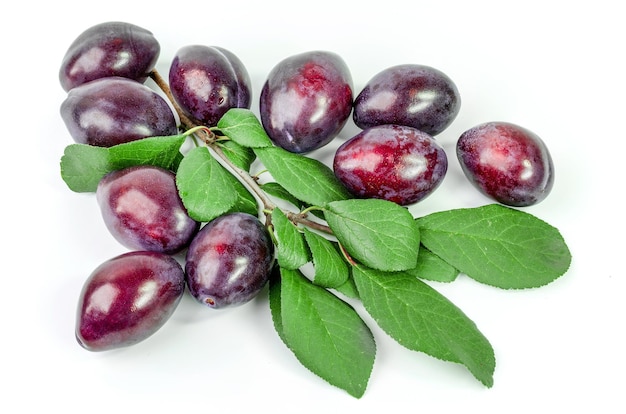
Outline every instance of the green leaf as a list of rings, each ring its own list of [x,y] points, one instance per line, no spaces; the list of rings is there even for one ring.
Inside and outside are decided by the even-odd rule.
[[[352,197],[345,188],[337,179],[331,169],[319,161],[299,154],[295,154],[278,147],[254,148],[256,155],[270,173],[275,181],[281,185],[296,198],[310,205],[321,206],[331,201],[347,199]]]
[[[460,273],[458,270],[442,259],[428,250],[422,245],[420,245],[417,263],[417,266],[413,269],[406,270],[405,272],[421,279],[447,283],[454,281]]]
[[[220,146],[225,156],[228,157],[233,164],[244,171],[249,172],[250,168],[256,157],[252,149],[242,146],[231,140],[217,141],[216,145]]]
[[[367,266],[378,270],[395,271],[410,269],[416,266],[420,242],[420,233],[413,217],[407,209],[392,202],[378,199],[351,199],[328,203],[324,211],[326,220],[333,233],[351,256]]]
[[[279,184],[275,182],[268,182],[260,185],[261,189],[269,195],[273,196],[277,198],[288,202],[298,209],[302,207],[303,203],[299,200],[291,195],[284,187]]]
[[[180,149],[186,138],[181,135],[162,137],[150,137],[106,148],[82,144],[72,144],[66,147],[60,162],[61,177],[71,190],[77,192],[95,192],[98,184],[104,175],[110,172],[137,165],[152,165],[175,171],[182,158]]]
[[[75,192],[95,192],[102,177],[113,170],[109,161],[109,153],[107,148],[91,146],[84,144],[73,144],[66,147],[63,155],[61,159],[61,177],[70,189]]]
[[[525,212],[497,204],[492,204],[481,207],[451,210],[432,214],[416,220],[420,228],[423,245],[461,272],[482,283],[506,289],[517,289],[538,287],[550,283],[565,273],[569,267],[571,260],[571,254],[562,236],[557,229],[534,216]]]
[[[359,299],[359,295],[356,286],[352,277],[350,276],[347,281],[343,284],[334,288],[333,289],[349,298],[355,299]]]
[[[272,212],[272,223],[274,227],[274,232],[276,239],[276,259],[281,267],[289,269],[298,269],[309,261],[309,252],[302,233],[287,217],[279,208],[275,208]]]
[[[236,194],[235,204],[227,212],[244,212],[255,216],[259,216],[259,206],[256,199],[246,187],[237,180],[236,179],[232,181],[233,188]]]
[[[345,390],[354,397],[359,398],[364,394],[374,363],[376,347],[371,331],[352,307],[322,287],[313,284],[297,270],[281,269],[280,296],[280,312],[276,313],[276,302],[270,307],[274,309],[274,318],[280,318],[279,323],[275,325],[280,337],[303,365],[321,378],[333,385]],[[272,293],[269,300],[276,301],[276,294]]]
[[[175,171],[182,160],[183,156],[179,150],[187,137],[184,135],[174,135],[176,136],[158,137],[151,137],[109,147],[109,152],[110,162],[118,169],[139,164],[159,166],[163,168]]]
[[[176,180],[180,196],[190,216],[197,221],[207,222],[231,210],[240,199],[240,194],[237,190],[238,180],[212,156],[206,147],[197,147],[188,152],[179,166]]]
[[[217,128],[226,136],[240,145],[245,147],[254,148],[267,147],[273,145],[260,122],[253,112],[248,109],[242,108],[230,108],[217,123]]]
[[[343,257],[338,250],[335,243],[320,235],[304,227],[304,236],[312,255],[314,270],[313,284],[329,288],[336,288],[346,283],[349,277],[349,269],[347,264]]]
[[[272,274],[269,280],[269,303],[272,320],[275,330],[284,343],[288,342],[285,338],[282,320],[281,299],[281,288],[279,267],[275,266]]]
[[[495,358],[492,346],[471,320],[458,308],[447,299],[422,281],[404,272],[388,273],[365,268],[353,267],[353,276],[364,307],[382,329],[395,340],[406,348],[424,353],[442,360],[463,364],[481,383],[490,388],[493,384],[493,375],[495,368]]]

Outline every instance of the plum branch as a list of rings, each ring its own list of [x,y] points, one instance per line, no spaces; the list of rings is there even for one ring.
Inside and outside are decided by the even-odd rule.
[[[166,96],[172,105],[180,120],[182,127],[186,130],[194,130],[193,135],[197,136],[235,175],[257,198],[263,206],[263,210],[267,220],[269,223],[271,212],[277,207],[261,188],[258,183],[255,177],[251,176],[248,172],[235,165],[224,153],[221,147],[216,143],[220,137],[214,133],[211,129],[198,123],[186,115],[182,109],[176,102],[173,96],[169,85],[155,68],[150,73],[150,77]],[[312,220],[308,218],[308,210],[301,212],[284,211],[287,218],[296,224],[301,224],[313,229],[332,235],[333,233],[329,226],[323,224]]]

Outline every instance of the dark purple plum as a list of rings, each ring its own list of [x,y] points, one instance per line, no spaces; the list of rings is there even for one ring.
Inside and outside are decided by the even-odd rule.
[[[374,198],[388,200],[404,206],[416,203],[427,197],[440,185],[446,174],[448,163],[445,151],[430,135],[411,127],[396,125],[382,125],[365,129],[341,145],[336,151],[333,163],[334,172],[337,177],[353,195],[362,198]]]
[[[390,124],[403,125],[413,127],[433,136],[437,135],[450,125],[456,117],[460,109],[461,99],[456,86],[447,75],[436,69],[428,66],[412,64],[405,64],[391,67],[380,72],[369,81],[355,99],[353,117],[355,124],[361,128],[366,128],[379,125]]]
[[[201,303],[215,309],[244,304],[253,299],[265,285],[270,276],[273,262],[273,244],[268,231],[256,217],[245,213],[229,213],[207,223],[193,240],[187,251],[185,268],[187,285],[192,295]]]
[[[515,124],[504,122],[489,122],[474,127],[464,132],[458,140],[456,150],[458,159],[465,175],[480,192],[498,202],[509,206],[522,207],[533,205],[545,199],[552,189],[554,180],[554,168],[552,158],[545,144],[535,133]]]
[[[152,136],[163,136],[174,135],[178,132],[176,119],[169,104],[157,93],[143,84],[121,77],[106,77],[89,82],[70,90],[60,109],[61,116],[72,138],[78,143],[107,147]]]
[[[63,58],[59,74],[60,83],[64,90],[68,91],[77,86],[93,80],[105,77],[118,76],[128,78],[143,83],[147,78],[157,62],[160,52],[160,45],[152,33],[144,28],[124,22],[106,22],[88,28],[73,41]]]
[[[96,197],[105,225],[117,241],[131,249],[153,251],[169,254],[175,254],[187,247],[199,229],[200,224],[189,217],[177,190],[174,173],[156,166],[135,166],[112,172],[104,176],[99,183],[96,192]]]
[[[104,351],[133,345],[146,339],[159,330],[169,319],[179,304],[185,289],[184,272],[181,265],[171,256],[155,252],[136,251],[123,254],[106,261],[96,268],[85,282],[79,297],[75,331],[76,338],[81,346],[90,351]]]
[[[193,119],[198,123],[211,127],[216,125],[220,118],[231,108],[250,108],[251,102],[251,81],[246,68],[239,58],[231,52],[221,47],[198,45],[189,45],[178,50],[171,63],[169,74],[169,85],[174,98],[185,114]]]
[[[277,64],[270,72],[261,92],[260,103],[260,115],[262,123],[269,136],[275,144],[291,152],[298,153],[306,153],[326,145],[338,135],[350,116],[353,100],[353,90],[351,73],[342,58],[336,54],[324,51],[311,51],[288,57]]]

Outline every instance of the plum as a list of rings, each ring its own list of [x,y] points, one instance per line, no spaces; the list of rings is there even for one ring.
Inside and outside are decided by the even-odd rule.
[[[173,97],[184,112],[198,123],[211,127],[216,125],[225,112],[232,108],[250,108],[251,102],[251,81],[245,66],[237,56],[228,50],[220,47],[199,45],[189,45],[178,50],[171,63],[169,73],[169,84]]]
[[[379,125],[392,124],[410,126],[434,136],[440,133],[449,126],[459,113],[461,101],[458,90],[454,82],[445,74],[439,70],[425,65],[409,64],[402,64],[385,69],[377,74],[368,82],[355,99],[353,117],[355,124],[361,128],[366,128]]]
[[[257,295],[269,279],[273,263],[273,244],[268,231],[258,218],[249,214],[236,212],[223,215],[211,221],[204,226],[193,240],[187,252],[185,268],[187,284],[190,292],[199,302],[214,309],[240,305],[250,301]]]
[[[129,167],[109,173],[102,178],[96,189],[96,197],[105,225],[114,237],[123,245],[131,249],[155,251],[168,254],[174,254],[187,247],[199,229],[200,223],[194,220],[188,215],[177,190],[174,172],[155,166],[144,165]]]
[[[72,138],[78,143],[104,147],[108,147],[119,144],[153,136],[166,136],[175,135],[178,131],[176,118],[171,108],[165,99],[147,86],[122,77],[105,77],[81,85],[70,90],[66,98],[61,105],[60,114]]]
[[[310,51],[288,57],[277,64],[270,72],[261,92],[260,103],[260,113],[261,121],[267,133],[275,144],[291,152],[298,153],[306,153],[327,145],[338,135],[346,123],[352,110],[353,96],[352,77],[347,65],[339,55],[326,51]]]
[[[457,142],[456,149],[457,157],[465,175],[469,180],[481,193],[502,204],[517,207],[526,207],[537,203],[546,198],[551,191],[554,181],[554,165],[549,151],[543,140],[533,132],[521,126],[506,122],[488,122],[476,126],[462,133]]]
[[[159,330],[172,315],[182,298],[185,286],[183,267],[171,256],[156,252],[135,251],[122,254],[106,261],[97,267],[85,282],[81,291],[78,302],[75,334],[80,345],[90,351],[104,351],[133,345],[146,339]]]
[[[90,81],[104,77],[119,76],[143,83],[147,78],[157,62],[160,52],[160,47],[159,43],[151,32],[141,27],[126,22],[112,21],[98,24],[87,29],[74,40],[64,55],[59,72],[59,80],[64,90],[68,91],[75,87]]]
[[[441,183],[446,175],[448,163],[445,151],[430,135],[411,127],[398,125],[381,125],[365,129],[341,145],[336,151],[333,162],[333,169],[336,176],[352,194],[358,197],[384,199],[405,206],[421,201],[433,192]]]

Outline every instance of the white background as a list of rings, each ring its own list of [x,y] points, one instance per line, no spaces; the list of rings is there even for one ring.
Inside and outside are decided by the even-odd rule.
[[[4,241],[0,309],[0,370],[5,383],[0,390],[0,412],[31,412],[35,410],[94,413],[157,412],[270,412],[277,413],[428,412],[481,411],[485,413],[575,412],[624,413],[624,311],[623,234],[625,73],[623,20],[614,1],[573,2],[423,1],[218,1],[150,2],[112,1],[90,3],[58,0],[37,5],[19,1],[3,12],[0,26],[3,136],[1,237]],[[461,112],[451,127],[437,138],[449,154],[450,168],[443,185],[432,196],[411,209],[416,215],[489,203],[465,182],[453,151],[459,133],[479,123],[492,120],[512,121],[533,130],[547,142],[556,166],[556,185],[547,200],[526,210],[560,229],[573,253],[570,272],[548,286],[536,290],[505,291],[483,286],[464,277],[450,285],[432,285],[466,312],[493,345],[497,360],[493,389],[485,389],[465,368],[404,349],[380,332],[358,307],[376,334],[378,354],[367,392],[360,401],[324,382],[302,367],[274,333],[265,293],[247,306],[221,312],[205,309],[186,297],[171,319],[156,335],[132,348],[105,353],[89,353],[78,346],[73,334],[76,302],[84,280],[99,263],[125,251],[104,229],[93,195],[71,193],[59,176],[59,161],[65,146],[73,142],[60,118],[59,107],[65,96],[57,79],[60,62],[70,42],[89,26],[109,20],[124,20],[151,29],[163,47],[157,68],[165,75],[176,49],[194,43],[226,47],[243,59],[251,75],[255,94],[252,109],[257,111],[259,91],[267,73],[281,58],[310,49],[337,51],[351,68],[357,92],[378,71],[401,62],[432,65],[448,74],[458,86],[463,100]],[[357,130],[350,124],[338,140],[346,139]]]

